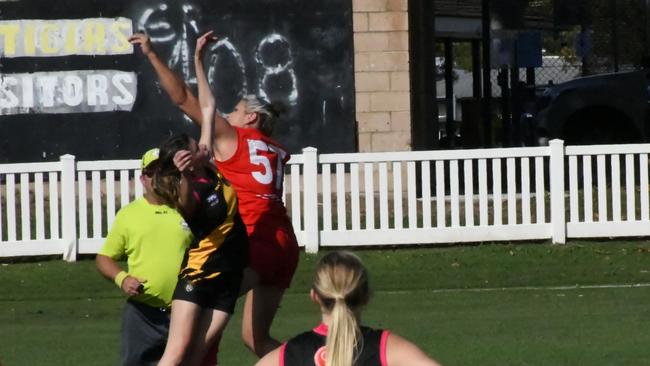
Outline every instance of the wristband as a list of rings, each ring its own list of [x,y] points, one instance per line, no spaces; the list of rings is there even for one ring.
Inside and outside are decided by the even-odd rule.
[[[122,284],[124,280],[128,275],[128,273],[124,271],[120,271],[115,277],[114,279],[114,283],[120,288],[122,287]]]

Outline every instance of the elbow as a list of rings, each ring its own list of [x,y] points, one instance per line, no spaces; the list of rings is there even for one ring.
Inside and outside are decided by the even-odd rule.
[[[187,84],[177,75],[175,75],[175,81],[172,87],[168,88],[170,97],[172,101],[175,105],[180,107],[186,104],[190,99],[193,95],[191,90]]]
[[[207,106],[214,110],[216,107],[216,102],[214,97],[210,97],[207,101]]]
[[[214,99],[206,101],[202,106],[202,109],[205,110],[205,113],[212,114],[213,116],[216,106]]]

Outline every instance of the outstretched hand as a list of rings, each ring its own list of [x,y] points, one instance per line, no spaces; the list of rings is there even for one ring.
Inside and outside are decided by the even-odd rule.
[[[205,33],[198,38],[197,39],[196,43],[195,56],[196,58],[200,58],[202,57],[202,53],[205,46],[207,44],[211,42],[215,42],[219,39],[217,37],[213,35],[214,31],[213,32],[212,30]]]
[[[151,43],[150,38],[146,33],[142,32],[136,32],[127,40],[132,44],[136,45],[136,44],[140,46],[142,53],[146,56],[153,52],[152,44]]]

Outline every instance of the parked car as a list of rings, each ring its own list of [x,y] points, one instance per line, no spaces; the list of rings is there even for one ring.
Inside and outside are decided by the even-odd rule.
[[[573,145],[596,144],[638,143],[650,140],[650,128],[648,120],[650,68],[638,71],[599,75],[579,78],[558,84],[542,87],[537,99],[537,111],[536,119],[538,136],[542,144],[549,139],[560,138]]]

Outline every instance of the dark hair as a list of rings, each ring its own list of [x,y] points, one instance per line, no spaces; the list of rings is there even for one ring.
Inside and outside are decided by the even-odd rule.
[[[160,196],[167,204],[173,207],[177,206],[179,198],[180,173],[174,164],[173,159],[176,153],[180,150],[185,150],[189,149],[190,137],[185,133],[179,135],[175,135],[166,140],[160,147],[159,155],[153,176],[152,183],[153,188],[156,194]]]

